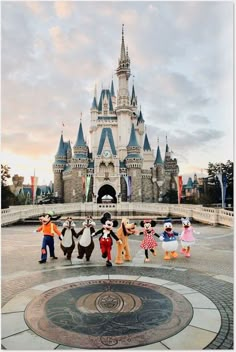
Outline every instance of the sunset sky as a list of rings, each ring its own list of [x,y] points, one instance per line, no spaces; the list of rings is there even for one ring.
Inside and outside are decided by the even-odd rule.
[[[138,100],[147,128],[147,132],[152,149],[156,150],[158,136],[162,155],[164,157],[166,134],[169,146],[178,161],[180,172],[185,181],[196,172],[198,176],[206,175],[207,162],[226,162],[233,159],[233,2],[209,1],[188,2],[148,1],[85,1],[1,1],[2,41],[1,61],[2,89],[2,162],[11,168],[11,176],[18,174],[25,177],[25,183],[30,182],[30,176],[35,173],[39,178],[39,184],[48,183],[53,179],[52,165],[58,146],[63,123],[63,134],[66,141],[71,139],[72,145],[76,140],[81,114],[84,131],[87,136],[95,84],[99,97],[101,88],[109,88],[113,76],[115,91],[118,87],[115,73],[120,53],[122,23],[124,24],[125,42],[128,48],[131,65],[130,94],[133,81]]]

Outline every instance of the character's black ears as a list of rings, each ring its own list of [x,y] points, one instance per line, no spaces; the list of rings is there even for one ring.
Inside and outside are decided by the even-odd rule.
[[[111,220],[112,222],[111,215],[109,212],[106,212],[106,214],[105,212],[100,220],[102,224],[106,224],[104,223],[108,220]]]
[[[117,227],[118,225],[118,221],[116,220],[112,220],[113,223],[113,227]]]
[[[147,221],[151,224],[152,227],[156,226],[157,222],[153,220],[149,220],[151,221]],[[144,224],[148,222],[146,221],[141,221],[140,224],[141,227],[144,227]]]

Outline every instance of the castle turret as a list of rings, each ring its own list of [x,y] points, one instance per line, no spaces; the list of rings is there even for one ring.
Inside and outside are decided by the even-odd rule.
[[[131,198],[130,200],[134,202],[141,202],[142,200],[142,191],[141,193],[142,185],[142,179],[141,170],[143,161],[141,156],[140,154],[141,148],[137,141],[137,140],[135,132],[134,124],[132,122],[132,125],[129,142],[127,146],[127,156],[125,159],[126,166],[127,168],[127,174],[130,178],[131,188],[132,192],[131,193]]]
[[[74,154],[72,161],[72,202],[80,202],[85,201],[86,184],[87,170],[89,161],[88,156],[88,147],[85,141],[82,126],[82,122],[80,122],[79,129],[76,142],[73,148]]]
[[[124,28],[122,24],[122,37],[121,48],[120,57],[118,63],[118,67],[116,72],[119,80],[118,87],[117,108],[128,107],[129,107],[129,96],[128,83],[130,75],[130,60],[128,55],[128,51],[129,50],[125,51],[124,32]]]
[[[112,78],[111,85],[111,90],[110,88],[112,102],[114,110],[116,107],[116,97],[114,89],[113,79]]]
[[[63,181],[63,172],[66,166],[67,161],[67,157],[66,152],[67,152],[63,138],[63,133],[61,133],[61,135],[57,152],[55,156],[55,161],[53,165],[54,181],[54,192],[59,198],[63,198],[64,194]]]

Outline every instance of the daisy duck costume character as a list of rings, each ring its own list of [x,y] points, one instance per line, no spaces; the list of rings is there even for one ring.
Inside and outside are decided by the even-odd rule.
[[[93,234],[93,237],[99,234],[100,234],[99,240],[101,252],[102,252],[102,256],[103,258],[107,258],[106,262],[106,266],[112,266],[111,259],[111,253],[113,241],[112,238],[113,238],[121,244],[122,244],[122,242],[116,235],[113,231],[113,227],[117,227],[118,226],[118,222],[116,220],[112,220],[111,218],[111,214],[109,213],[105,213],[101,219],[101,222],[103,225],[102,229],[99,230]]]
[[[182,224],[183,226],[183,230],[180,237],[182,247],[181,252],[181,253],[186,255],[184,256],[188,258],[190,257],[190,250],[192,245],[194,245],[195,241],[194,233],[199,234],[198,232],[194,231],[189,218],[181,218]]]
[[[156,224],[156,221],[150,219],[146,219],[140,222],[140,226],[144,228],[143,231],[140,232],[140,236],[142,233],[144,236],[144,237],[140,245],[140,247],[144,249],[145,253],[145,258],[144,262],[149,262],[150,260],[148,256],[148,250],[155,256],[156,256],[156,252],[155,249],[158,245],[156,241],[153,236],[160,237],[155,231],[153,228]]]
[[[178,257],[178,253],[176,251],[178,247],[178,244],[176,236],[177,236],[180,234],[174,231],[173,232],[173,227],[171,219],[166,219],[164,222],[164,230],[161,234],[160,239],[162,242],[162,247],[165,252],[164,260],[169,260],[172,258],[170,257],[176,258]]]

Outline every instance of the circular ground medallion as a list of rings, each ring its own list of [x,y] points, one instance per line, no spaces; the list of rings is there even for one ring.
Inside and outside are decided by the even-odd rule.
[[[78,348],[97,349],[112,349],[142,346],[161,341],[176,334],[189,324],[193,313],[191,304],[181,295],[165,287],[139,281],[123,280],[92,280],[64,285],[45,292],[31,301],[25,309],[25,320],[30,329],[44,338],[60,344]]]

